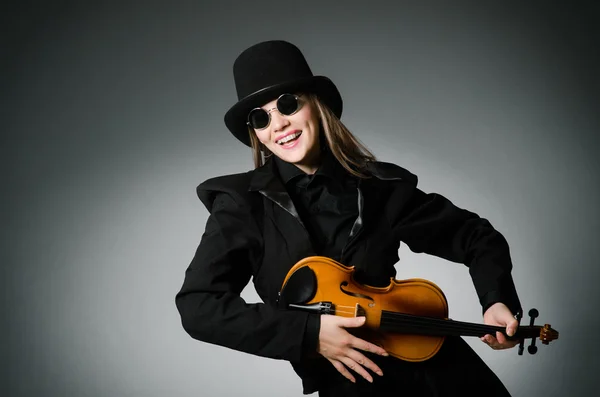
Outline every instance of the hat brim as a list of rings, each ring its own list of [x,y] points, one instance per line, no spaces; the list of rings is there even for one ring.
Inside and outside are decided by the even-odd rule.
[[[337,88],[329,78],[322,76],[312,76],[308,78],[288,82],[265,88],[259,91],[245,97],[230,108],[225,115],[224,120],[227,127],[235,137],[247,146],[251,146],[250,139],[248,135],[247,117],[249,112],[256,107],[260,107],[284,93],[314,93],[327,105],[338,118],[340,118],[343,110],[343,102],[340,94]]]

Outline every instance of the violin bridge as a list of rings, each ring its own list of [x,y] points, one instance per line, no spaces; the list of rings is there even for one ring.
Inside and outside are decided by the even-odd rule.
[[[355,306],[355,311],[354,315],[355,317],[366,316],[366,313],[364,309],[357,303]]]

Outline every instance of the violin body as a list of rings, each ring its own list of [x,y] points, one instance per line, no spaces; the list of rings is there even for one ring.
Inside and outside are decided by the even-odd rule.
[[[375,287],[363,285],[354,280],[354,267],[347,267],[332,259],[318,256],[304,258],[292,267],[285,278],[280,296],[284,293],[294,275],[301,273],[311,273],[316,281],[307,294],[303,295],[302,302],[286,305],[290,308],[349,317],[366,316],[365,326],[352,331],[353,334],[380,346],[392,356],[406,361],[417,362],[426,360],[434,356],[440,349],[446,336],[452,335],[465,336],[481,336],[498,331],[504,332],[503,327],[497,327],[453,321],[448,319],[448,305],[445,295],[439,287],[430,281],[416,278],[404,280],[390,279],[390,284],[385,287]],[[540,336],[544,344],[558,337],[558,333],[547,326],[543,330],[539,327],[524,327],[516,337]]]

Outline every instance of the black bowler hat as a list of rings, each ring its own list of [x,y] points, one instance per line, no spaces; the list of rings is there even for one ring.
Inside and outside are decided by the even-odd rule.
[[[322,76],[314,76],[303,55],[297,47],[290,43],[283,41],[266,41],[255,45],[242,52],[235,61],[233,67],[234,79],[238,98],[238,102],[229,109],[224,117],[225,123],[234,136],[247,146],[251,146],[248,134],[247,117],[249,112],[254,108],[259,107],[285,93],[307,92],[316,94],[332,111],[339,118],[342,112],[343,102],[340,94],[336,87],[329,78]]]

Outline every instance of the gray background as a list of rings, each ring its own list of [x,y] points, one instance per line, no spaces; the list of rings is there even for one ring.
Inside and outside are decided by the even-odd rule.
[[[195,185],[209,177],[251,169],[250,151],[227,132],[222,115],[236,100],[231,68],[235,56],[248,46],[267,39],[289,39],[302,49],[315,73],[331,77],[346,100],[343,121],[382,160],[398,163],[418,175],[423,190],[440,192],[457,204],[488,218],[510,241],[516,283],[524,308],[537,307],[541,314],[538,323],[549,323],[562,333],[560,339],[533,355],[517,356],[517,350],[494,352],[476,339],[467,339],[516,396],[579,396],[596,389],[600,349],[596,343],[598,283],[599,192],[598,187],[598,71],[597,10],[583,5],[466,4],[460,5],[360,2],[263,2],[116,3],[81,5],[59,2],[4,7],[0,89],[2,142],[2,355],[2,396],[301,396],[301,384],[287,362],[260,358],[195,341],[184,333],[173,301],[204,228],[207,212],[195,196]],[[422,277],[438,283],[448,297],[452,319],[481,322],[480,309],[466,267],[402,249],[397,278]],[[250,302],[258,298],[250,285],[242,295]]]

